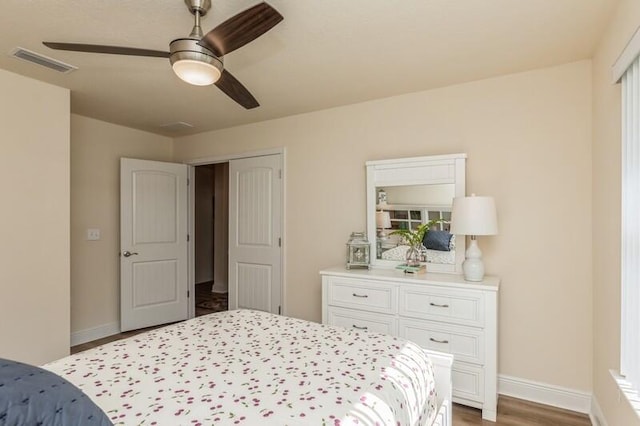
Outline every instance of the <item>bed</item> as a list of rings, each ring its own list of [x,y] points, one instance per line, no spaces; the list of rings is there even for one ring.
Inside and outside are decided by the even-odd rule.
[[[413,343],[387,335],[354,331],[251,310],[235,310],[196,318],[105,345],[47,364],[44,368],[61,376],[82,390],[118,425],[356,425],[451,425],[451,356],[423,350]]]

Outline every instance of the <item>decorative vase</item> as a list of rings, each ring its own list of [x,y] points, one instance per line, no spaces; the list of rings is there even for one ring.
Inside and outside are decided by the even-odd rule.
[[[423,254],[423,248],[422,243],[418,245],[411,245],[407,251],[406,256],[406,265],[412,267],[416,267],[420,266],[422,260]]]

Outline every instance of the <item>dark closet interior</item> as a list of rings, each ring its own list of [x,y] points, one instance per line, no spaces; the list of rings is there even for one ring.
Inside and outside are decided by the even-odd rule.
[[[195,167],[195,282],[196,286],[195,311],[196,316],[228,310],[228,235],[229,163],[218,163]]]

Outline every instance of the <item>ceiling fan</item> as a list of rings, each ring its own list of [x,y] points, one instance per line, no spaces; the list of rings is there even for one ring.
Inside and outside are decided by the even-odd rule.
[[[258,102],[244,86],[223,67],[223,56],[249,43],[268,31],[284,19],[274,8],[264,2],[250,8],[230,18],[203,36],[199,19],[207,14],[211,6],[211,0],[183,0],[195,18],[195,24],[188,37],[175,39],[169,44],[169,52],[126,47],[72,43],[42,42],[51,49],[73,51],[151,57],[169,58],[173,69],[177,76],[189,84],[201,86],[214,84],[227,95],[247,110],[260,106]]]

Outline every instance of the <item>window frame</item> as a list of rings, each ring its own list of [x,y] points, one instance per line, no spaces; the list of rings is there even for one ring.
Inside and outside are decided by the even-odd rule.
[[[637,413],[640,415],[640,57],[637,53],[620,78],[622,85],[622,138],[621,173],[621,283],[620,372],[611,371],[612,376]],[[628,53],[620,56],[628,58]]]

